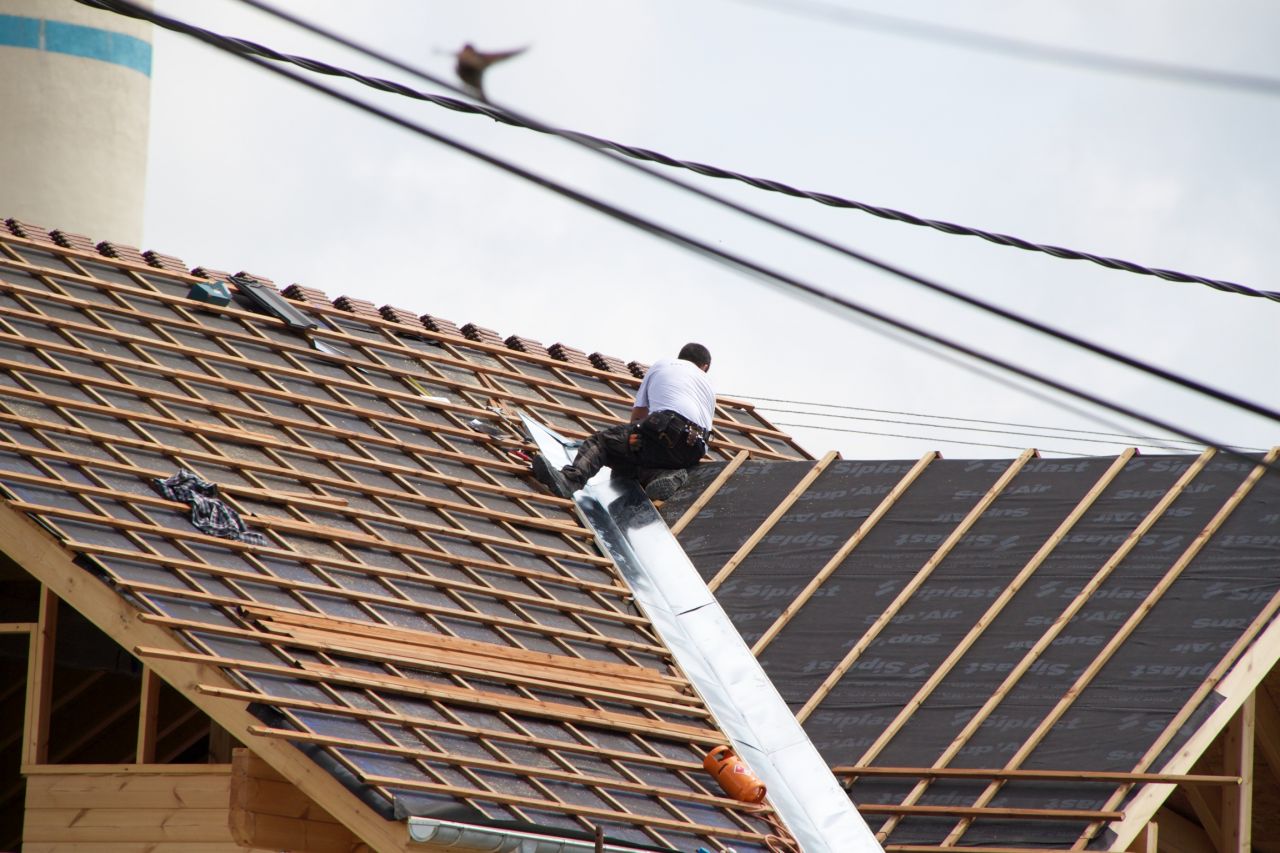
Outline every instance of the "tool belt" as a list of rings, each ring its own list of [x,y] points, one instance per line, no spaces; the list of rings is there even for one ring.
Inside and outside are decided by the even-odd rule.
[[[706,441],[710,433],[675,411],[663,410],[650,415],[633,427],[629,442],[639,467],[664,469],[689,468],[697,464],[706,451]]]

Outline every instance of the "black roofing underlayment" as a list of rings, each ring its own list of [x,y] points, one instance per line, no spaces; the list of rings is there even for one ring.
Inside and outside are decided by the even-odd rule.
[[[1264,476],[1021,765],[1028,769],[1130,771],[1280,586],[1280,477]],[[865,752],[1114,461],[1098,458],[1030,460],[807,718],[804,728],[832,766],[859,764]],[[868,764],[897,767],[931,767],[1033,644],[1193,462],[1194,455],[1132,458],[930,696]],[[761,653],[763,667],[790,705],[797,711],[1010,464],[1008,460],[935,460]],[[948,765],[984,769],[1003,767],[1241,483],[1253,466],[1219,456],[1191,481]],[[916,462],[839,461],[824,471],[719,587],[716,595],[748,642],[754,644]],[[727,481],[678,537],[704,579],[710,580],[811,468],[811,463],[748,462]],[[1115,785],[1012,780],[989,806],[1102,810]],[[1070,846],[1087,822],[977,819],[963,836],[961,845]],[[956,818],[905,817],[886,840],[892,844],[937,844],[956,826]],[[856,803],[901,803],[918,779],[861,777],[850,789]],[[936,781],[917,802],[922,805],[971,805],[988,782]],[[661,508],[669,523],[678,520],[724,467],[720,462],[697,469],[689,485]],[[1212,709],[1212,697],[1192,716],[1149,769],[1157,772]]]

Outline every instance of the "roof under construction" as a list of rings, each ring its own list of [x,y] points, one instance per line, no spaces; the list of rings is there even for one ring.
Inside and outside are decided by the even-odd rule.
[[[269,283],[238,276],[227,306],[199,300],[199,290],[230,278],[213,270],[196,277],[163,258],[105,246],[107,258],[86,241],[18,226],[30,238],[0,238],[0,477],[5,499],[5,543],[53,538],[62,561],[39,561],[38,578],[57,590],[70,584],[123,606],[106,630],[117,642],[186,691],[241,743],[291,743],[343,785],[351,812],[364,809],[389,822],[414,814],[583,834],[600,825],[611,840],[666,849],[718,844],[761,850],[772,827],[757,809],[726,798],[700,769],[703,752],[726,741],[664,647],[565,500],[545,494],[529,477],[528,444],[505,413],[520,410],[579,437],[624,415],[639,379],[618,361],[597,357],[602,370],[578,352],[466,328],[340,297],[334,305],[297,286],[283,299]],[[746,407],[724,402],[717,413],[715,452],[723,456],[746,450],[763,458],[803,458],[803,453]],[[194,527],[192,509],[155,488],[180,471],[217,486],[217,496],[248,528],[244,538],[226,538]],[[344,818],[342,798],[317,790],[334,817]],[[64,597],[82,611],[95,607],[71,592]]]
[[[931,453],[916,461],[731,462],[701,466],[692,483],[661,508],[685,550],[863,813],[888,844],[1106,849],[1154,816],[1169,794],[1169,778],[1188,773],[1275,663],[1280,603],[1280,479],[1255,462],[1222,455],[1041,459],[1030,450],[1014,461],[943,460]]]
[[[524,417],[571,439],[625,418],[645,365],[364,301],[222,272],[10,220],[0,237],[0,551],[172,688],[350,834],[376,850],[412,849],[405,821],[416,816],[563,838],[604,837],[629,849],[761,851],[787,842],[774,808],[730,800],[701,767],[705,751],[730,742],[729,729],[649,614],[587,513],[532,481]],[[1277,849],[1271,809],[1250,814],[1253,739],[1280,774],[1280,718],[1267,678],[1280,655],[1280,482],[1259,464],[1276,456],[1146,456],[997,460],[816,460],[744,403],[719,399],[710,457],[660,511],[681,549],[887,850],[1127,849],[1153,822],[1183,821],[1180,838],[1219,837],[1254,821],[1256,850]],[[0,589],[13,580],[0,560]]]

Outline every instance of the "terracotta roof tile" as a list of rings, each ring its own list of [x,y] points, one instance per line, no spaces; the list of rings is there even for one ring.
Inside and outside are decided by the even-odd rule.
[[[17,236],[37,242],[57,245],[48,229],[10,217],[5,222],[10,231]]]
[[[287,286],[281,293],[287,298],[307,303],[315,307],[328,308],[332,305],[325,292],[295,283]]]
[[[594,352],[589,357],[591,363],[598,369],[616,373],[630,374],[631,372],[626,363],[618,358],[602,354],[598,352]]]
[[[422,314],[419,319],[428,330],[441,334],[451,335],[457,337],[467,337],[461,328],[451,321],[445,319],[435,315],[427,314]]]
[[[562,343],[557,343],[548,348],[549,354],[555,359],[577,365],[587,367],[594,367],[593,361],[589,360],[585,353],[581,350],[570,347]]]
[[[503,342],[507,347],[527,354],[546,355],[548,350],[539,342],[530,338],[515,335],[511,335]]]
[[[134,247],[112,242],[104,241],[97,244],[96,248],[104,256],[125,261],[143,266],[150,265],[141,251]]]
[[[180,259],[174,256],[163,254],[152,250],[148,250],[142,253],[147,264],[157,268],[179,273],[188,273],[188,266]]]
[[[49,233],[56,244],[63,247],[77,249],[86,252],[96,253],[96,246],[88,236],[60,230],[54,230]]]
[[[363,317],[381,319],[383,317],[372,302],[365,300],[343,295],[333,301],[334,307]]]
[[[461,331],[465,337],[471,340],[484,343],[499,345],[503,345],[503,340],[496,332],[473,323],[468,323],[461,327]]]

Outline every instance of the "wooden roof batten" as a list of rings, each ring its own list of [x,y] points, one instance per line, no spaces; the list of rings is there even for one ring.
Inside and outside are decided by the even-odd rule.
[[[1197,732],[1160,771],[1170,773],[1185,772],[1209,743],[1251,698],[1258,685],[1280,658],[1280,623],[1275,620],[1280,611],[1280,594],[1276,594],[1261,610],[1229,650],[1196,689],[1193,697],[1169,723],[1139,762],[1138,767],[1149,767],[1171,741],[1202,699],[1215,692],[1224,699]],[[1268,452],[1195,539],[1171,569],[1170,574],[1181,572],[1280,456],[1280,446]],[[1137,836],[1145,820],[1150,820],[1163,801],[1157,792],[1147,788],[1127,806],[1127,819],[1110,829],[1117,835],[1112,850],[1121,850]],[[1122,789],[1113,794],[1108,803],[1118,803],[1128,790]],[[1088,839],[1083,837],[1075,849],[1082,849]],[[1100,827],[1089,827],[1095,835]]]
[[[796,714],[797,719],[802,723],[808,718],[878,636],[948,554],[972,527],[1029,460],[1038,456],[1038,450],[1028,449],[1010,463],[979,501],[971,509],[931,556],[848,652],[836,665]]]
[[[106,282],[64,270],[44,268],[7,258],[0,254],[0,273],[6,266],[49,280],[64,278],[111,291],[140,295],[171,305],[196,310],[207,310],[209,305],[158,291]],[[360,339],[353,343],[340,332],[320,327],[310,331],[314,335],[333,338],[333,342],[362,348],[372,346],[393,351],[406,358],[420,359],[424,353],[400,343],[399,337],[406,330],[396,323],[372,316],[358,315],[361,322],[384,333],[385,340]],[[456,367],[549,387],[591,399],[608,400],[592,389],[567,385],[516,370],[487,368],[450,356],[441,360]],[[102,310],[134,315],[137,309],[88,303],[62,294],[53,294],[5,281],[0,276],[0,289],[42,298],[60,299],[88,311]],[[424,327],[421,337],[433,340],[446,349],[460,345],[497,357],[500,362],[513,354],[509,347],[433,333]],[[599,375],[612,381],[635,382],[632,378],[575,363],[570,363],[534,353],[521,353],[522,360],[537,362],[554,371],[569,369]],[[316,353],[302,345],[290,346],[270,339],[224,331],[221,336],[312,356]],[[721,419],[721,424],[748,435],[758,434],[786,441],[788,437],[775,429],[743,423],[736,420]],[[560,412],[571,417],[582,413],[578,410],[564,406],[550,399],[524,399],[522,403]],[[227,315],[269,323],[282,321],[232,306],[222,309]],[[175,275],[171,271],[141,266],[135,272],[149,276],[174,278],[186,282],[198,282],[202,279]],[[334,308],[324,308],[308,303],[307,310],[343,321],[352,321],[353,314]],[[748,448],[755,454],[768,458],[784,458],[763,443]],[[339,355],[329,355],[327,359],[361,369],[368,369],[370,365]],[[502,387],[489,388],[468,387],[467,392],[481,392],[487,395],[514,396]],[[122,334],[104,324],[104,328],[88,327],[86,331],[118,337]],[[378,369],[389,374],[415,377],[383,362]],[[141,319],[173,325],[172,319],[143,315]],[[489,413],[479,409],[470,409],[470,414],[488,417]],[[189,322],[192,329],[204,331],[198,323]],[[749,404],[735,401],[736,405],[754,410]],[[443,404],[443,409],[459,408],[457,404]],[[433,377],[432,381],[448,382],[447,377]],[[56,324],[60,319],[43,316]],[[200,355],[218,356],[201,350]],[[156,344],[145,339],[136,343]],[[32,244],[44,251],[48,246]],[[5,235],[4,241],[18,242]],[[0,252],[6,247],[0,241]],[[609,418],[608,414],[602,411],[602,417]],[[92,258],[101,263],[104,258]]]
[[[1143,738],[1144,757],[1128,771],[1114,767],[1093,771],[1078,768],[1047,771],[1041,761],[1037,767],[1025,767],[1026,760],[1047,736],[1122,647],[1129,649],[1140,625],[1147,629],[1146,619],[1185,573],[1190,575],[1188,583],[1202,583],[1207,562],[1195,576],[1186,570],[1233,516],[1277,458],[1279,448],[1260,456],[1255,466],[1215,464],[1213,480],[1206,474],[1210,462],[1216,459],[1212,448],[1195,457],[1138,461],[1136,451],[1130,448],[1115,458],[1103,459],[1104,467],[1085,467],[1085,460],[1071,460],[1075,474],[1094,471],[1092,483],[1065,478],[1059,481],[1080,489],[1053,530],[1045,529],[1037,543],[1030,543],[1026,562],[1006,580],[1003,575],[990,603],[965,616],[964,635],[957,640],[948,639],[941,657],[933,661],[911,689],[916,692],[872,734],[870,743],[855,760],[832,769],[847,781],[897,778],[916,781],[906,798],[895,792],[893,802],[860,803],[859,808],[867,814],[881,814],[888,818],[877,834],[888,851],[926,851],[952,848],[1009,852],[1020,848],[1013,844],[1003,846],[991,838],[1019,838],[1018,831],[998,822],[1003,821],[1037,821],[1041,810],[1024,806],[1032,788],[1019,788],[1019,808],[1002,807],[993,799],[1006,783],[1044,782],[1065,784],[1100,783],[1110,787],[1099,795],[1097,814],[1089,815],[1085,809],[1044,810],[1079,824],[1072,840],[1063,841],[1059,849],[1154,850],[1155,822],[1172,790],[1178,789],[1195,808],[1218,849],[1234,849],[1248,837],[1249,807],[1254,776],[1250,754],[1255,742],[1260,754],[1267,753],[1267,766],[1280,769],[1280,738],[1273,733],[1280,730],[1280,705],[1258,688],[1262,678],[1280,661],[1280,593],[1270,602],[1260,602],[1261,612],[1249,607],[1250,619],[1237,636],[1233,628],[1231,645],[1221,644],[1223,651],[1202,683],[1185,685],[1187,694],[1178,693],[1180,703],[1159,719],[1161,728],[1154,741]],[[969,650],[975,647],[1020,590],[1025,590],[1040,567],[1054,557],[1055,573],[1042,582],[1054,587],[1070,555],[1064,545],[1087,516],[1093,525],[1125,525],[1123,535],[1105,527],[1084,528],[1071,542],[1095,539],[1099,528],[1119,541],[1112,551],[1098,557],[1101,563],[1091,576],[1072,577],[1068,599],[1059,611],[1032,610],[1038,623],[1047,627],[1026,640],[1026,650],[1011,658],[1012,668],[988,696],[974,714],[965,713],[964,724],[933,765],[908,766],[876,765],[881,753],[931,695],[935,693]],[[1017,747],[1006,764],[995,766],[955,766],[951,764],[1006,697],[1068,625],[1090,602],[1113,573],[1118,584],[1127,576],[1116,570],[1151,533],[1156,522],[1164,520],[1168,540],[1181,536],[1180,548],[1170,556],[1171,563],[1161,562],[1147,566],[1154,554],[1133,566],[1152,573],[1149,586],[1139,593],[1118,619],[1096,651],[1090,650],[1057,699],[1048,699],[1047,712],[1010,749]],[[834,574],[834,569],[851,556],[886,509],[886,504],[902,495],[903,480],[874,487],[888,493],[878,504],[859,504],[860,528],[842,543],[829,526],[814,533],[823,537],[822,564],[800,584],[800,592],[789,591],[784,604],[752,651],[758,656],[771,646],[784,629]],[[933,844],[896,844],[894,831],[902,821],[916,817],[953,818],[951,830]],[[719,520],[738,510],[750,524],[761,509],[753,504],[714,503],[715,494],[702,494],[691,511],[682,502],[674,515],[684,528],[709,506]],[[945,795],[957,805],[928,805],[921,798],[933,782],[964,780],[983,783],[976,798],[967,803],[952,785]],[[1231,761],[1222,771],[1191,769],[1213,740],[1220,742],[1232,733],[1226,752]],[[692,541],[707,558],[738,547],[737,531],[727,531],[719,539],[709,539],[704,527]],[[1233,548],[1245,548],[1250,528],[1237,526],[1217,539],[1216,560],[1229,560]],[[727,608],[740,606],[743,620],[754,620],[767,610],[758,594],[749,593],[721,600]],[[916,502],[913,512],[938,513],[938,502],[948,495],[943,484]],[[1274,498],[1274,487],[1250,505],[1253,515],[1245,516],[1239,524],[1272,523],[1259,515]],[[789,678],[798,665],[793,648],[776,661]],[[1147,493],[1116,486],[1122,474],[1146,485]],[[850,660],[867,641],[865,634],[861,640],[851,638],[855,648],[836,668],[851,671]],[[886,606],[878,605],[870,613],[879,613],[882,620],[891,617],[899,600]],[[826,683],[810,694],[802,714],[815,708],[814,697],[834,684]],[[721,473],[712,484],[715,489],[742,482]],[[921,516],[907,511],[898,521],[907,531]],[[975,823],[986,828],[981,840],[964,835]],[[924,565],[936,565],[947,549],[946,542]],[[745,584],[764,582],[770,576],[759,569]],[[1250,572],[1263,571],[1255,553],[1242,553],[1242,558],[1259,567]],[[801,627],[806,636],[820,627],[813,617]],[[1138,514],[1128,511],[1133,501],[1148,497]],[[953,534],[963,536],[967,523],[978,519],[971,513]],[[1020,504],[1010,504],[1011,517],[1020,517],[1025,511]],[[834,726],[832,737],[840,737],[838,714],[827,722]],[[718,573],[718,564],[699,566],[705,575]],[[1264,735],[1262,724],[1253,722],[1255,715],[1259,721],[1266,717],[1271,734]],[[1175,519],[1200,517],[1196,528]],[[1109,503],[1095,513],[1093,509],[1105,493]],[[1197,709],[1209,716],[1194,720],[1194,728],[1187,730]],[[1171,481],[1162,481],[1149,472],[1168,472]],[[1219,488],[1228,489],[1221,498],[1206,497]],[[789,507],[798,497],[789,492],[783,502]],[[837,613],[828,603],[825,613],[833,618]],[[1015,624],[1007,617],[1003,621],[1005,631]],[[1097,836],[1104,828],[1107,832],[1104,845]],[[994,488],[983,500],[990,501],[999,490]],[[1029,839],[1036,836],[1030,828],[1021,837]],[[831,485],[832,495],[839,495],[841,486]],[[973,567],[981,569],[982,562],[958,564]],[[827,540],[833,540],[834,553],[825,547]],[[919,580],[919,571],[914,578],[907,576],[908,585]],[[856,694],[840,697],[847,705]],[[1024,597],[1022,608],[1036,599]],[[1028,480],[1028,485],[1055,480]],[[893,539],[885,539],[877,546],[883,548]],[[1170,753],[1173,743],[1179,743],[1177,751]],[[788,697],[798,705],[803,698]],[[1189,736],[1184,744],[1174,739]],[[1185,503],[1174,504],[1186,494]],[[1100,789],[1094,786],[1089,798]],[[1054,471],[1052,460],[1046,470]],[[1036,494],[1028,489],[1020,494]],[[1019,528],[1005,527],[1012,533]],[[992,818],[999,827],[993,830]],[[738,562],[746,555],[737,554]]]
[[[166,264],[143,267],[130,252],[94,253],[0,235],[0,449],[22,461],[5,475],[0,539],[20,567],[30,560],[6,541],[31,536],[60,558],[40,565],[61,579],[57,594],[141,660],[138,756],[153,755],[160,680],[191,697],[216,728],[247,744],[306,795],[346,823],[357,805],[353,831],[372,851],[402,850],[406,834],[314,762],[313,746],[375,794],[418,791],[503,807],[482,813],[532,821],[555,812],[581,825],[630,824],[652,843],[762,845],[770,815],[710,792],[695,749],[725,742],[607,560],[566,513],[569,503],[527,484],[527,442],[468,422],[510,427],[514,406],[585,432],[615,419],[636,381],[560,347],[558,359],[527,343],[509,347],[418,329],[404,311],[378,314],[356,299],[300,307],[323,323],[301,335],[271,317],[231,305],[222,309],[182,296],[197,278]],[[214,537],[187,525],[187,506],[148,491],[170,465],[225,484],[221,496],[268,544]],[[715,453],[765,459],[807,457],[747,404],[722,399],[717,406]],[[421,775],[381,775],[348,758],[343,750],[398,756],[416,764]],[[305,729],[305,713],[360,721],[371,742]],[[443,749],[433,733],[470,739],[494,759]],[[483,777],[485,773],[520,777],[529,790],[518,795]],[[272,696],[270,678],[287,679],[299,694]],[[245,710],[252,705],[276,708],[269,725]],[[556,785],[583,782],[587,793],[568,797]],[[515,748],[543,751],[553,766],[530,760]],[[421,752],[404,740],[405,726],[424,742]],[[317,354],[310,337],[343,349]],[[335,612],[357,619],[345,632]]]
[[[6,544],[6,552],[55,595],[72,606],[107,635],[173,648],[173,635],[159,627],[149,626],[136,618],[136,611],[110,588],[75,565],[70,554],[20,512],[0,502],[0,536]],[[254,743],[257,754],[317,803],[340,803],[346,826],[376,851],[402,851],[409,840],[403,826],[387,822],[347,791],[335,778],[321,769],[289,743],[273,742]],[[244,705],[189,692],[188,697],[203,712],[230,732],[247,734],[249,726],[260,724]],[[171,685],[191,684],[192,676],[227,687],[235,687],[215,668],[202,668],[194,672],[175,662],[156,660],[152,668]]]

